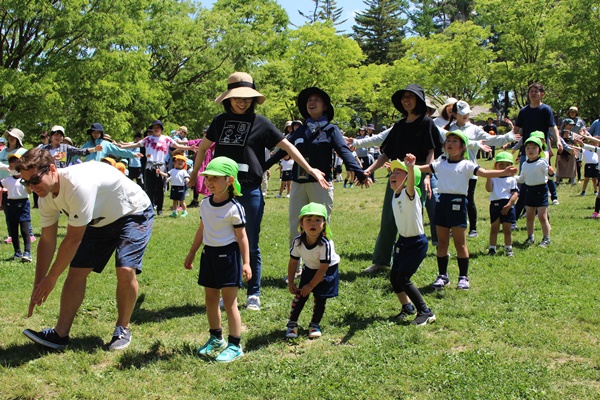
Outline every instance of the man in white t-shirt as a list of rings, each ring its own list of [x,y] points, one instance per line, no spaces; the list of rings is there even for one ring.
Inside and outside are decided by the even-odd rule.
[[[28,316],[32,315],[36,305],[40,305],[46,301],[61,274],[70,266],[62,291],[59,317],[56,326],[37,332],[27,328],[23,333],[34,342],[53,349],[62,349],[68,344],[70,330],[75,316],[84,298],[87,278],[92,271],[100,274],[116,249],[117,304],[118,316],[114,333],[109,345],[109,350],[119,350],[128,346],[131,340],[130,319],[137,299],[138,285],[136,274],[141,273],[143,256],[151,235],[154,215],[150,200],[140,187],[115,168],[103,163],[93,161],[61,169],[56,168],[53,158],[47,150],[35,148],[24,153],[15,168],[22,174],[22,183],[39,196],[39,207],[42,230],[37,249],[36,271],[33,291],[30,302]],[[67,232],[59,246],[55,258],[59,217],[62,212],[68,219]]]

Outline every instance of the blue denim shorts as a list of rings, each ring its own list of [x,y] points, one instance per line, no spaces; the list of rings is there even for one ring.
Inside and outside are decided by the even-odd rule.
[[[151,236],[154,219],[154,211],[151,205],[141,213],[125,216],[110,224],[102,227],[87,227],[80,245],[71,263],[71,268],[92,268],[96,273],[101,273],[115,250],[115,267],[124,267],[135,268],[138,275],[142,272],[142,263],[144,254]]]

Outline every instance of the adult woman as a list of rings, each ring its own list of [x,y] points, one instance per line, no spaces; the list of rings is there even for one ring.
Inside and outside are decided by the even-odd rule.
[[[212,143],[216,143],[214,156],[226,156],[237,162],[239,167],[238,179],[242,188],[242,196],[238,201],[244,206],[246,213],[246,228],[250,249],[250,262],[253,276],[248,283],[247,309],[260,310],[260,288],[262,263],[259,245],[260,226],[264,210],[264,200],[261,188],[265,162],[265,148],[272,148],[276,146],[284,150],[312,176],[319,181],[322,187],[327,188],[328,184],[321,172],[312,168],[297,150],[268,119],[254,112],[255,106],[263,103],[267,99],[256,90],[252,77],[248,73],[236,72],[229,76],[226,91],[216,98],[216,102],[223,105],[225,112],[215,117],[211,123],[204,139],[200,142],[189,184],[190,186],[195,185],[198,171],[203,163],[206,151]]]
[[[426,116],[427,110],[424,88],[416,84],[410,84],[405,89],[397,91],[392,97],[392,102],[395,108],[402,114],[403,118],[394,125],[381,147],[382,154],[373,165],[364,172],[370,174],[390,160],[403,159],[407,153],[415,154],[417,165],[428,165],[434,160],[434,149],[439,138],[439,132],[432,119]],[[393,249],[397,235],[397,229],[395,225],[391,204],[393,192],[388,183],[384,197],[380,229],[373,254],[372,263],[364,272],[373,273],[388,267],[390,263]],[[430,175],[425,174],[422,184],[422,196],[431,196]],[[431,214],[429,219],[434,220]]]
[[[27,151],[23,146],[22,142],[25,134],[18,128],[13,128],[9,131],[5,131],[4,135],[7,141],[7,146],[0,151],[0,164],[2,168],[0,168],[0,180],[9,176],[8,167],[8,156],[12,154],[21,155]],[[5,243],[12,243],[12,239],[7,227],[9,226],[7,213],[5,211],[5,216],[8,234]],[[3,193],[2,198],[2,208],[6,209],[7,198],[6,193]],[[32,237],[34,235],[30,232]],[[36,239],[33,237],[32,241]]]
[[[98,145],[94,147],[78,148],[63,142],[65,135],[65,129],[61,126],[53,126],[50,133],[50,143],[42,147],[43,149],[48,150],[55,160],[55,164],[57,168],[64,168],[68,166],[71,160],[74,155],[87,156],[92,153],[102,150],[102,146]]]
[[[93,123],[90,129],[87,130],[87,134],[90,136],[90,140],[85,143],[82,147],[82,149],[89,148],[94,148],[98,150],[90,153],[86,156],[85,161],[93,161],[91,160],[99,161],[109,155],[111,155],[123,158],[133,158],[137,155],[132,151],[121,149],[110,140],[106,140],[108,136],[100,123]]]
[[[335,151],[343,160],[347,170],[355,173],[360,183],[371,184],[349,149],[338,127],[332,124],[334,113],[330,98],[327,93],[317,87],[310,87],[300,92],[297,99],[298,110],[305,119],[305,124],[288,136],[288,140],[292,143],[309,162],[312,167],[324,172],[327,182],[332,182],[332,152]],[[294,164],[292,171],[292,183],[289,206],[289,234],[290,246],[298,231],[299,222],[298,216],[303,206],[312,202],[325,205],[327,209],[328,223],[333,209],[333,186],[324,189],[298,165]],[[267,162],[266,167],[271,166],[286,155],[285,151],[279,149]]]

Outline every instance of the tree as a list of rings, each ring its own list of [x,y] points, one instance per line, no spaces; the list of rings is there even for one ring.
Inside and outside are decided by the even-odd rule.
[[[314,3],[314,9],[309,12],[303,12],[298,9],[298,13],[303,17],[307,19],[308,23],[331,21],[335,27],[343,24],[348,20],[346,19],[340,21],[343,15],[343,7],[338,7],[335,0],[312,0]]]
[[[353,25],[353,37],[357,42],[367,57],[366,63],[389,64],[402,57],[404,50],[402,42],[405,36],[405,27],[407,20],[403,18],[403,8],[406,4],[401,0],[364,0],[364,4],[368,7],[364,12],[357,13],[355,17],[356,25]]]

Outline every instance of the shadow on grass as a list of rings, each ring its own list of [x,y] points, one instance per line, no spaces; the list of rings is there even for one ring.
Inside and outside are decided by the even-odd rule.
[[[366,261],[371,262],[373,255],[372,250],[371,252],[353,253],[342,252],[339,254],[344,260],[353,261]]]
[[[15,345],[0,349],[0,364],[7,367],[12,368],[19,367],[31,361],[45,356],[48,354],[62,352],[59,350],[53,350],[32,342],[22,345]],[[92,353],[105,345],[104,341],[99,336],[85,336],[71,339],[67,349],[69,351]]]
[[[263,334],[249,338],[245,342],[244,350],[254,351],[264,347],[267,347],[276,342],[284,341],[285,330],[281,329],[275,329],[270,332],[266,334]]]
[[[352,312],[345,315],[343,319],[339,320],[338,323],[343,326],[345,325],[349,327],[348,331],[340,341],[340,344],[344,344],[351,340],[354,335],[359,331],[364,330],[372,324],[377,321],[387,321],[391,318],[380,316],[372,316],[366,317],[359,315],[355,312]]]
[[[204,305],[201,306],[196,304],[188,304],[168,307],[157,310],[146,310],[142,308],[142,305],[145,300],[145,295],[143,294],[138,297],[131,319],[133,323],[140,324],[158,322],[169,319],[186,317],[196,315],[200,313],[204,314],[206,310]]]
[[[273,287],[287,290],[288,284],[284,280],[284,274],[279,277],[261,277],[261,287]],[[343,271],[339,270],[339,279],[348,282],[354,282],[357,278],[362,277],[368,277],[372,275],[370,274],[353,271]],[[389,268],[385,273],[389,273]],[[298,283],[298,280],[295,281]],[[381,273],[384,274],[384,272]]]
[[[194,347],[190,344],[186,344],[181,348],[176,348],[174,349],[165,345],[162,341],[158,340],[152,344],[149,350],[144,352],[140,351],[126,351],[120,359],[117,368],[121,370],[132,369],[140,369],[150,364],[161,362],[169,361],[174,357],[181,354],[194,355],[196,351]]]

